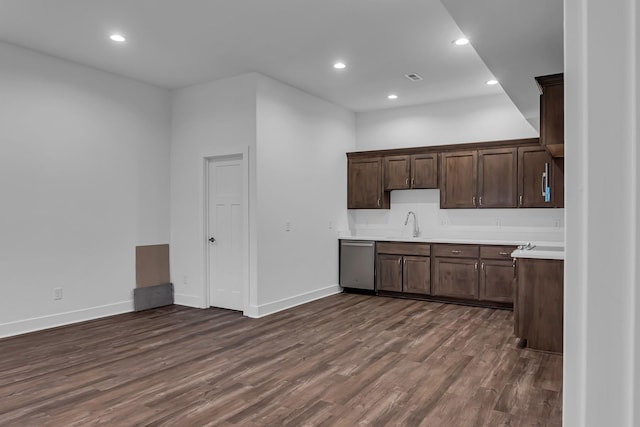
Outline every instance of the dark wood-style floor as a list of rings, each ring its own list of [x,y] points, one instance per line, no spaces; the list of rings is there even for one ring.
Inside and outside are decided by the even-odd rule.
[[[260,319],[244,318],[236,312],[218,309],[201,310],[175,306],[117,316],[0,340],[0,426],[86,426],[90,425],[245,426],[500,426],[561,425],[562,356],[518,349],[512,333],[512,312],[428,302],[348,294],[340,294]]]

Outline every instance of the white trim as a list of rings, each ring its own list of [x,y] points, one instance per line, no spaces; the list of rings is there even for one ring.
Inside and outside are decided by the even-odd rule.
[[[338,284],[295,296],[260,305],[259,306],[251,305],[248,310],[245,311],[244,315],[253,318],[259,318],[303,304],[343,292],[342,289]]]
[[[203,301],[201,296],[188,295],[182,294],[174,294],[174,304],[179,305],[186,306],[196,308],[203,308]]]
[[[72,311],[33,318],[0,324],[0,338],[8,337],[56,327],[101,318],[134,311],[134,307],[133,300],[121,302]]]

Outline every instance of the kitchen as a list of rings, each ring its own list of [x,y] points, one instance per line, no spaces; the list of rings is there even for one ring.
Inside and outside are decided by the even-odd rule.
[[[244,145],[253,166],[248,180],[258,193],[251,201],[260,214],[248,218],[253,236],[248,251],[252,257],[248,282],[249,314],[258,316],[337,291],[337,228],[411,234],[412,218],[405,229],[403,225],[408,211],[414,211],[422,231],[433,238],[447,234],[503,233],[533,224],[534,235],[547,235],[538,241],[563,241],[555,238],[565,227],[567,252],[565,357],[573,362],[565,369],[569,419],[612,420],[630,419],[631,398],[602,403],[608,410],[598,411],[599,389],[632,389],[637,382],[630,374],[634,359],[634,273],[627,267],[634,264],[634,169],[636,160],[628,132],[632,119],[618,111],[629,111],[633,74],[624,74],[625,67],[614,67],[620,78],[610,79],[611,61],[627,64],[629,47],[597,49],[607,41],[626,40],[629,12],[624,5],[599,5],[587,2],[566,2],[566,41],[567,115],[566,222],[558,209],[536,209],[536,218],[516,209],[440,210],[438,190],[392,190],[389,211],[346,213],[346,152],[536,137],[528,123],[510,106],[507,96],[497,94],[392,111],[351,113],[326,105],[271,79],[251,74],[164,92],[77,67],[3,43],[5,97],[3,132],[20,135],[25,129],[13,130],[29,116],[29,140],[71,144],[74,133],[57,139],[57,123],[68,122],[63,109],[18,114],[25,99],[40,99],[49,88],[53,99],[79,100],[77,109],[66,103],[70,116],[85,118],[93,135],[104,135],[104,144],[93,147],[104,161],[95,165],[107,181],[88,175],[83,178],[109,196],[109,205],[82,188],[98,208],[82,215],[73,192],[64,190],[64,177],[51,172],[44,181],[41,201],[56,208],[55,215],[39,216],[40,205],[11,187],[6,189],[7,206],[22,206],[20,213],[5,212],[12,227],[4,234],[8,257],[6,281],[18,285],[3,307],[0,322],[8,333],[52,326],[46,316],[83,320],[66,313],[113,314],[127,310],[133,266],[129,255],[134,245],[171,242],[172,278],[176,285],[176,302],[193,307],[204,307],[201,202],[201,157],[239,151],[236,145]],[[42,145],[12,145],[3,165],[10,178],[2,182],[33,183],[32,153],[37,151],[69,171],[86,171],[86,161]],[[119,126],[147,142],[136,151],[124,144],[106,149],[109,140],[120,141]],[[79,79],[99,87],[97,99],[59,90],[76,86]],[[49,285],[57,276],[66,278],[64,300],[52,307]],[[139,124],[122,119],[106,100],[117,96],[133,117],[141,109]],[[87,225],[89,215],[109,225],[116,218],[119,226],[100,234]],[[623,216],[605,229],[600,225],[607,221],[609,205]],[[70,258],[87,268],[60,271]],[[26,259],[48,260],[39,273]],[[318,243],[306,255],[295,249],[311,241]],[[88,280],[84,270],[102,271],[101,278]],[[108,259],[116,268],[109,272],[95,259]],[[597,24],[579,21],[593,13],[601,18]],[[623,362],[614,364],[602,349],[607,348]],[[83,284],[94,280],[91,295],[83,295]],[[434,120],[428,123],[415,118],[427,111]],[[120,120],[107,126],[98,126],[107,116]],[[75,233],[62,233],[67,222],[73,224]],[[604,41],[596,46],[579,41],[587,39]],[[472,42],[479,53],[483,52],[481,39]],[[77,248],[93,248],[91,258]],[[310,139],[310,145],[301,147],[297,140]],[[299,287],[302,278],[309,278],[307,287]],[[44,283],[43,289],[30,287],[32,283]],[[498,76],[506,89],[509,80]],[[217,145],[207,144],[213,134]],[[78,141],[85,137],[77,127]],[[88,148],[78,143],[79,153]],[[325,151],[313,146],[324,143]],[[582,14],[589,3],[589,15]],[[588,53],[589,67],[583,67]],[[397,133],[403,121],[405,131]]]

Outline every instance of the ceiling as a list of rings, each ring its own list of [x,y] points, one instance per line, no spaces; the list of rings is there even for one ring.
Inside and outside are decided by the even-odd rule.
[[[562,71],[562,0],[482,0],[268,0],[0,0],[0,40],[170,89],[252,72],[259,72],[357,112],[503,93],[503,87],[527,118],[533,101],[537,113],[537,91],[532,95],[520,86],[536,88],[531,76]],[[107,38],[112,32],[121,32],[129,41],[118,45]],[[457,47],[451,41],[465,34],[472,40],[472,45]],[[415,83],[403,76],[408,73],[417,73],[425,79]],[[495,74],[502,85],[490,86],[483,84]],[[348,66],[343,70],[335,70],[331,65],[340,59]],[[536,60],[533,68],[530,51],[547,59]],[[561,38],[557,41],[557,28],[549,35],[548,27],[559,26]],[[392,101],[387,99],[389,93],[397,93],[398,99]],[[487,11],[484,7],[487,3],[496,9]]]

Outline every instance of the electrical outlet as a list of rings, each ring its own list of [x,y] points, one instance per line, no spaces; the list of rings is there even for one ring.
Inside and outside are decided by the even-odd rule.
[[[289,232],[290,230],[291,232],[291,221],[289,220],[288,219],[285,223],[285,231]]]
[[[329,230],[333,229],[333,226],[332,221],[329,221],[328,224],[328,228]]]
[[[495,221],[495,224],[497,227],[501,227],[501,219],[499,218],[498,217]]]
[[[63,288],[61,287],[57,287],[59,288],[54,288],[54,300],[61,300],[63,297]]]
[[[185,275],[183,275],[183,284],[186,285],[188,284],[188,277],[185,273]]]

